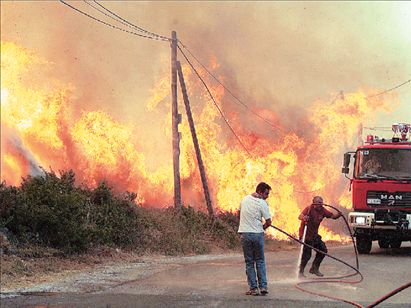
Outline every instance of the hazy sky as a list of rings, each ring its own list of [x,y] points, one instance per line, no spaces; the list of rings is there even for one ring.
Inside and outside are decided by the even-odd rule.
[[[304,110],[316,100],[331,100],[332,95],[340,91],[354,92],[360,89],[383,91],[411,79],[411,2],[223,2],[212,2],[161,1],[149,2],[119,1],[101,1],[103,5],[135,24],[161,35],[169,36],[172,30],[177,31],[179,37],[201,61],[208,65],[211,58],[215,58],[220,66],[219,74],[233,91],[251,105],[262,106],[276,111],[288,118]],[[105,26],[83,16],[57,1],[1,1],[1,40],[14,42],[37,53],[41,57],[54,63],[55,71],[61,80],[74,85],[78,99],[90,109],[102,109],[125,121],[133,121],[138,117],[144,115],[146,102],[158,77],[169,74],[169,43],[143,39]],[[399,102],[392,114],[378,113],[378,123],[364,123],[364,125],[389,125],[393,122],[411,122],[411,82],[395,91]],[[69,2],[76,7],[109,22],[114,23],[82,1]]]

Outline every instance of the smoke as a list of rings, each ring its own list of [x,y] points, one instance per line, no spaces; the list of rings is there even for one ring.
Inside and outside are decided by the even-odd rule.
[[[19,137],[15,134],[10,134],[9,137],[9,142],[13,143],[14,146],[19,154],[28,162],[29,168],[29,174],[33,176],[38,176],[43,174],[43,171],[39,168],[39,164],[38,163],[29,150],[25,149]]]
[[[348,106],[360,115],[366,126],[388,126],[393,122],[410,122],[411,116],[409,84],[388,95],[390,103],[379,103],[377,99],[365,113],[360,110],[363,98],[354,97],[358,104],[345,103],[346,95],[360,90],[372,94],[399,84],[410,78],[411,66],[409,55],[411,41],[406,22],[411,11],[411,3],[259,2],[113,2],[100,2],[129,21],[161,35],[170,36],[171,29],[177,31],[178,36],[205,65],[214,66],[213,71],[249,108],[282,128],[284,133],[269,127],[226,93],[221,96],[221,106],[231,122],[250,148],[264,149],[258,152],[269,154],[274,147],[283,150],[292,149],[303,163],[315,163],[318,150],[326,151],[331,139],[347,134],[347,122],[325,115],[323,111],[330,110],[337,114]],[[41,1],[31,2],[1,2],[1,40],[14,42],[33,51],[54,64],[49,73],[74,89],[69,100],[73,116],[80,120],[84,112],[104,111],[123,125],[133,124],[135,133],[131,140],[145,156],[146,172],[171,164],[170,109],[170,48],[168,43],[144,39],[109,28],[85,17],[58,2]],[[195,120],[210,101],[204,99],[205,93],[189,92]],[[201,189],[191,179],[195,175],[190,173],[184,182],[186,193],[198,200]],[[235,139],[225,127],[216,137],[226,141],[233,147],[238,147]],[[154,108],[148,110],[147,103],[153,96],[153,89],[163,89],[165,94],[159,96]],[[64,137],[66,129],[60,129],[59,134],[67,148],[74,149],[70,135]],[[98,14],[83,2],[70,2],[76,7],[94,15]],[[335,124],[331,134],[322,134],[322,126]],[[315,174],[322,165],[314,164],[304,172]],[[313,178],[308,178],[303,181],[314,189]],[[195,77],[187,77],[190,85],[196,85]],[[167,76],[163,87],[157,83],[163,76]],[[284,135],[294,131],[294,136],[284,140]],[[279,162],[280,167],[286,170],[287,162]],[[389,110],[394,110],[397,118],[390,117]],[[214,116],[215,121],[224,127],[222,120]],[[319,172],[318,177],[330,176],[325,172]],[[155,201],[156,191],[148,198]],[[342,193],[337,188],[334,199]],[[99,14],[104,21],[114,22]],[[67,153],[68,158],[79,155]],[[125,173],[125,180],[132,174]]]
[[[19,165],[19,169],[23,170],[24,174],[29,174],[35,176],[42,175],[43,171],[39,168],[39,164],[30,151],[22,143],[22,141],[17,133],[10,129],[5,126],[1,125],[1,149],[8,149],[8,154],[12,154],[9,157],[5,157],[2,152],[1,163],[1,169],[2,177],[9,175],[8,177],[9,179],[14,177],[14,180],[19,181],[21,180],[18,178],[19,174],[11,174],[13,171],[8,169],[6,163],[5,165],[5,160],[10,159],[12,155],[14,157],[15,163]]]
[[[341,91],[355,91],[362,87],[385,89],[410,78],[411,71],[409,31],[403,30],[407,25],[404,18],[411,13],[411,3],[351,3],[259,2],[255,3],[229,2],[218,3],[162,2],[100,2],[105,6],[132,22],[158,34],[170,36],[171,30],[176,30],[179,38],[206,64],[211,57],[215,57],[220,65],[218,72],[228,86],[249,105],[268,108],[281,116],[281,121],[288,126],[295,126],[295,121],[302,122],[309,106],[318,98],[332,99],[331,94]],[[43,57],[55,63],[57,71],[64,72],[63,78],[76,86],[78,99],[91,110],[98,108],[110,112],[120,119],[135,123],[146,114],[145,104],[157,75],[169,71],[169,43],[147,40],[109,28],[85,17],[58,2],[2,2],[1,39],[13,41],[37,52]],[[73,5],[106,21],[115,23],[80,1]],[[161,124],[153,119],[148,124],[155,126]],[[397,107],[404,111],[406,102]],[[227,99],[226,105],[233,104]]]

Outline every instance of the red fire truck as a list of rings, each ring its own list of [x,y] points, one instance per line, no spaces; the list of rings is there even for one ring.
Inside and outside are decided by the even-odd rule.
[[[373,135],[368,135],[365,143],[359,146],[355,152],[345,152],[342,172],[350,181],[350,190],[352,190],[352,206],[354,211],[349,213],[349,222],[354,231],[356,239],[357,249],[360,254],[366,254],[370,253],[373,241],[378,241],[380,248],[400,248],[402,242],[411,240],[411,143],[409,139],[411,135],[411,124],[392,124],[393,137],[386,139]],[[351,156],[354,160],[352,178],[348,177]]]

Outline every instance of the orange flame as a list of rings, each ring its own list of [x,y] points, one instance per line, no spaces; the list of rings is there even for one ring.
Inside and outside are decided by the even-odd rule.
[[[309,110],[302,134],[297,134],[295,128],[282,127],[278,115],[268,109],[249,108],[280,126],[283,132],[274,131],[269,136],[251,132],[241,125],[240,109],[230,108],[224,88],[220,86],[210,88],[220,108],[227,114],[231,124],[251,154],[250,156],[227,131],[216,108],[188,67],[184,65],[183,69],[192,105],[199,140],[214,205],[219,210],[236,210],[242,198],[253,191],[258,182],[265,181],[273,187],[269,202],[275,225],[296,235],[299,224],[297,217],[304,206],[308,205],[313,195],[322,195],[327,202],[350,208],[349,195],[346,191],[346,183],[340,172],[341,155],[347,148],[355,146],[355,138],[358,125],[376,109],[388,108],[388,103],[380,99],[366,100],[366,92],[349,93],[330,104],[320,101],[314,103]],[[144,133],[133,126],[121,124],[102,111],[85,112],[77,119],[71,115],[75,112],[70,106],[70,94],[74,89],[48,79],[38,64],[50,65],[27,50],[12,43],[1,42],[1,94],[2,128],[1,179],[12,185],[18,185],[22,177],[30,173],[38,166],[48,166],[58,170],[73,169],[79,182],[93,187],[105,178],[118,191],[127,190],[137,192],[139,203],[156,206],[171,205],[173,196],[173,175],[171,155],[163,161],[159,161],[153,170],[148,168],[144,142],[138,141]],[[181,148],[181,176],[183,202],[205,209],[200,179],[188,124],[185,120],[179,127],[182,133]],[[169,102],[169,80],[167,76],[159,79],[147,104],[147,112],[153,112],[161,108],[162,103]],[[171,145],[171,112],[165,112],[163,134]],[[343,237],[325,228],[320,228],[323,238],[344,241]],[[219,67],[217,59],[212,59],[211,68],[217,71]],[[208,84],[213,84],[204,71],[199,71]],[[285,237],[272,231],[275,238]]]

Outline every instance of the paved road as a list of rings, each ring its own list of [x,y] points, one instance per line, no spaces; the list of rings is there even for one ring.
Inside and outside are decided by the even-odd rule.
[[[296,265],[299,251],[267,252],[266,256],[269,284],[269,295],[256,297],[245,296],[244,293],[247,289],[243,260],[241,254],[179,258],[175,258],[172,262],[144,264],[152,270],[143,275],[141,266],[133,266],[110,272],[93,280],[78,278],[50,289],[45,293],[27,293],[26,295],[7,298],[2,298],[1,307],[166,307],[249,307],[255,305],[267,307],[349,307],[347,303],[337,302],[299,291],[294,286],[296,282]],[[360,268],[365,280],[358,284],[328,283],[317,283],[304,286],[310,290],[320,292],[358,302],[364,305],[369,304],[396,288],[411,281],[411,246],[408,242],[404,247],[398,250],[376,248],[374,243],[372,254],[359,256]],[[382,303],[380,307],[411,307],[411,287]],[[325,258],[321,270],[328,276],[344,275],[353,271],[331,259]],[[329,247],[331,254],[351,264],[356,264],[352,247]],[[349,279],[357,280],[358,276]]]

